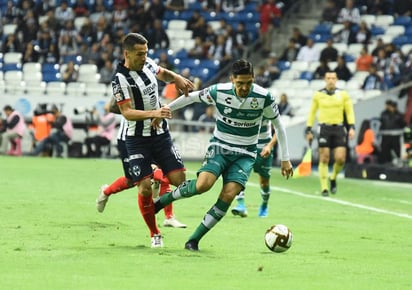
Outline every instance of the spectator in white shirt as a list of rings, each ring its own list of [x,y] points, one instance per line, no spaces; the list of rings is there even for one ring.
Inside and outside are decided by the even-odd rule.
[[[320,57],[320,52],[318,48],[314,46],[314,42],[313,39],[309,38],[308,37],[306,45],[301,48],[298,53],[296,60],[300,61],[304,61],[311,62],[319,61]]]

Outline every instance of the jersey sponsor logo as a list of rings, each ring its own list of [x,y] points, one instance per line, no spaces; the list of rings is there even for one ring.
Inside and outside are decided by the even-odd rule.
[[[251,101],[250,106],[252,109],[257,109],[259,104],[258,100],[255,98],[254,97]]]
[[[223,117],[222,120],[226,123],[232,126],[239,127],[247,128],[256,126],[257,123],[255,122],[242,122],[234,121],[226,117]]]

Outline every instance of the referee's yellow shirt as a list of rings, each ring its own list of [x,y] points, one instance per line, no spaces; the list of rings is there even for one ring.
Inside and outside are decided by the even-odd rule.
[[[347,92],[336,88],[334,92],[329,92],[325,89],[321,89],[323,90],[316,91],[313,96],[310,110],[307,122],[307,127],[312,127],[314,123],[317,111],[319,111],[318,118],[318,123],[332,125],[336,125],[343,124],[344,118],[344,114],[346,114],[347,123],[350,125],[355,125],[355,119],[353,105],[352,101],[350,97]]]

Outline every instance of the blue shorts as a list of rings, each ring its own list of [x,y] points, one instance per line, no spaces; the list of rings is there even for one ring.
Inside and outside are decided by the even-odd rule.
[[[153,171],[151,165],[153,163],[159,165],[165,175],[176,170],[184,170],[184,165],[182,160],[180,154],[175,147],[168,132],[160,135],[147,137],[135,136],[126,136],[126,144],[129,160],[130,172],[133,182],[138,182],[151,175]]]

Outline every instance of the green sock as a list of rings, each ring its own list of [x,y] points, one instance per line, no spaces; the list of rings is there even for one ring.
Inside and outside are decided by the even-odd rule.
[[[223,218],[227,211],[230,205],[230,204],[218,199],[217,201],[208,212],[207,212],[202,221],[193,233],[189,238],[189,240],[194,240],[198,241],[212,228]]]
[[[171,192],[169,192],[165,194],[160,197],[160,203],[164,206],[168,205],[174,201],[182,198],[186,198],[199,194],[196,190],[196,183],[197,179],[192,179],[194,180],[188,180],[179,185],[178,187]]]

